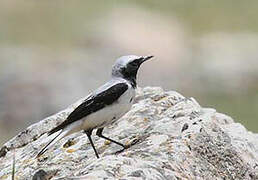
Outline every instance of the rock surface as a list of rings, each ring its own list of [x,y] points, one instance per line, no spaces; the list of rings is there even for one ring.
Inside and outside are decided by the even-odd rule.
[[[101,157],[100,159],[96,159],[95,155],[87,139],[86,135],[80,132],[71,135],[63,139],[38,159],[35,158],[38,152],[53,136],[48,137],[45,133],[57,124],[63,121],[67,116],[82,100],[82,99],[65,110],[32,125],[5,144],[0,151],[0,179],[11,179],[13,155],[15,151],[16,165],[15,166],[16,170],[15,175],[15,179],[31,179],[40,176],[55,179],[162,179],[172,180],[175,179],[258,179],[258,135],[248,131],[240,124],[234,122],[231,118],[212,109],[208,108],[203,108],[192,98],[186,98],[176,92],[171,91],[165,92],[160,88],[147,87],[138,90],[136,101],[131,110],[121,120],[110,126],[104,129],[104,134],[125,143],[138,142],[130,148],[120,153],[115,153],[120,150],[119,146],[94,136],[93,139]]]

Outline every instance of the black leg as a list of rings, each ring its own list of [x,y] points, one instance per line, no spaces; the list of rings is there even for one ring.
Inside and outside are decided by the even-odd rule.
[[[87,130],[89,131],[84,131],[86,134],[89,140],[94,151],[97,158],[99,158],[99,156],[95,147],[91,138],[92,130]]]
[[[109,138],[102,135],[103,129],[105,128],[100,128],[98,129],[97,130],[96,135],[100,137],[110,141],[121,146],[125,149],[128,147],[124,145],[123,144]]]

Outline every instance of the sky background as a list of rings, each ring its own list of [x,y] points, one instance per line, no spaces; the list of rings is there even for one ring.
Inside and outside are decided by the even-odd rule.
[[[59,0],[53,1],[48,0],[37,1],[1,0],[0,6],[0,145],[30,125],[65,108],[79,99],[84,97],[109,79],[112,65],[117,57],[124,55],[132,54],[141,55],[155,55],[154,59],[141,67],[138,78],[139,87],[152,86],[160,86],[166,90],[175,90],[187,97],[193,97],[204,107],[214,108],[218,111],[231,116],[236,121],[245,125],[248,130],[258,132],[258,21],[258,1],[252,0],[230,0],[226,1],[202,0],[189,1],[185,0],[132,0],[128,1],[108,0],[91,1],[83,0],[63,1]]]

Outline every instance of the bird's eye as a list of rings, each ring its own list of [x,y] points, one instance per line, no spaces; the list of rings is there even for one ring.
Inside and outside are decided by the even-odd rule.
[[[135,61],[134,61],[130,63],[132,66],[138,66],[138,63]]]

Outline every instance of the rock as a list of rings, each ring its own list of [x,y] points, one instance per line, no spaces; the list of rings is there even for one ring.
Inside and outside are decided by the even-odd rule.
[[[45,172],[44,170],[40,169],[40,170],[36,172],[33,176],[32,180],[48,180],[52,178],[57,172],[57,170],[53,171]]]
[[[32,180],[46,180],[47,178],[47,174],[44,170],[40,170],[36,172],[33,177]]]
[[[53,136],[48,137],[45,133],[56,125],[64,120],[67,116],[83,99],[79,101],[65,110],[32,125],[9,141],[5,143],[1,150],[0,167],[0,179],[10,179],[12,172],[12,152],[15,151],[16,155],[16,168],[15,179],[31,179],[42,171],[44,176],[52,177],[52,179],[68,178],[87,179],[133,179],[137,178],[148,179],[249,179],[258,179],[258,135],[247,131],[240,123],[235,123],[233,119],[210,108],[202,108],[194,98],[186,98],[176,92],[172,91],[165,92],[160,88],[147,87],[138,89],[136,101],[131,110],[119,121],[104,129],[104,134],[126,144],[135,143],[132,147],[124,151],[120,152],[121,148],[115,144],[109,143],[93,135],[93,139],[100,155],[100,159],[96,159],[95,155],[87,139],[86,135],[81,132],[73,134],[61,140],[51,149],[37,159],[35,157],[39,151]]]

